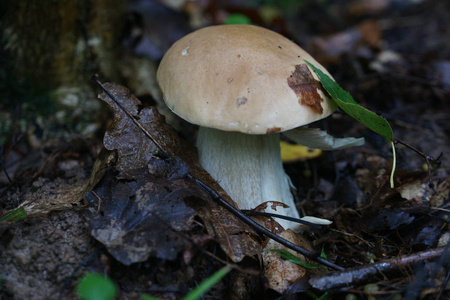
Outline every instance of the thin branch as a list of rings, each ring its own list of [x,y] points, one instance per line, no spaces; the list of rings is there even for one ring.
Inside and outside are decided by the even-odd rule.
[[[450,255],[449,250],[445,247],[418,253],[373,264],[356,268],[346,270],[342,272],[338,272],[323,276],[317,277],[312,277],[308,282],[315,288],[323,291],[328,290],[335,290],[349,288],[356,286],[359,286],[374,280],[374,276],[379,275],[385,275],[394,273],[412,264],[422,263],[425,260],[429,261],[437,259],[445,255]]]

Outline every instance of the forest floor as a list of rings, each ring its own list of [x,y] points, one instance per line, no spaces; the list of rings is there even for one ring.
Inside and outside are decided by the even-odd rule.
[[[395,189],[388,186],[393,157],[390,143],[340,111],[315,124],[338,137],[365,137],[364,146],[323,153],[315,157],[285,164],[285,169],[293,183],[299,210],[304,214],[332,220],[333,224],[325,228],[304,230],[303,238],[309,241],[311,249],[324,252],[329,260],[346,269],[352,280],[340,282],[329,269],[306,269],[306,275],[280,293],[261,275],[263,262],[254,247],[257,236],[245,242],[248,248],[242,253],[254,255],[233,263],[239,255],[234,256],[222,245],[224,237],[211,235],[210,227],[217,221],[192,199],[206,197],[185,177],[184,165],[175,160],[169,165],[152,164],[159,175],[150,178],[142,169],[126,167],[126,149],[119,149],[115,154],[104,149],[109,146],[100,138],[86,138],[79,135],[30,143],[30,139],[39,140],[39,136],[13,134],[2,148],[0,184],[0,217],[14,211],[18,215],[0,218],[0,299],[76,299],[75,288],[80,278],[89,271],[108,275],[120,288],[118,299],[140,299],[141,292],[165,299],[180,298],[218,270],[226,262],[233,265],[234,270],[205,295],[205,299],[264,299],[318,297],[360,299],[394,299],[445,299],[449,297],[449,186],[450,144],[450,4],[446,1],[335,1],[329,3],[306,1],[291,14],[288,6],[272,7],[279,14],[264,23],[263,12],[255,5],[238,5],[240,1],[233,1],[234,5],[208,6],[193,4],[180,13],[155,2],[150,10],[140,1],[135,1],[132,7],[146,29],[139,40],[124,45],[140,56],[129,55],[126,59],[140,61],[144,58],[156,66],[168,46],[179,37],[192,30],[191,24],[201,23],[205,25],[223,22],[228,13],[246,14],[253,23],[275,30],[295,41],[327,68],[337,82],[362,105],[386,118],[392,126],[397,143]],[[125,203],[107,203],[111,198],[139,199],[139,189],[158,194],[158,199],[168,199],[177,205],[181,220],[164,219],[170,226],[162,226],[157,216],[164,214],[167,204],[159,204],[152,213],[154,218],[132,215]],[[147,92],[133,76],[125,76],[122,85],[129,87],[144,104],[161,105],[156,92]],[[152,117],[161,135],[168,134],[170,151],[180,154],[174,132],[150,110],[138,112]],[[183,139],[193,142],[196,129],[173,116],[165,118]],[[124,136],[117,122],[104,131],[109,136],[132,144],[134,137]],[[182,192],[165,194],[162,188],[149,187],[148,182]],[[370,271],[370,265],[383,262],[377,271],[364,278],[363,273]],[[206,199],[212,214],[221,212]],[[401,143],[420,149],[417,153]],[[145,46],[150,39],[155,47]],[[138,250],[141,242],[147,245]]]

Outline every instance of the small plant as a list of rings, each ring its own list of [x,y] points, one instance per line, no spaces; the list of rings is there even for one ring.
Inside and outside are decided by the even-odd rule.
[[[78,285],[76,289],[77,296],[84,300],[110,300],[116,298],[118,292],[116,284],[110,279],[106,277],[99,274],[93,273],[88,273],[82,278]]]

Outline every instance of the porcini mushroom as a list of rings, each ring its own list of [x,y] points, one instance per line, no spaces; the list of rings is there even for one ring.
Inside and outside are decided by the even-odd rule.
[[[285,203],[289,208],[267,206],[266,211],[296,218],[299,217],[290,188],[290,180],[284,171],[280,156],[279,133],[305,125],[328,116],[336,109],[336,105],[327,97],[315,75],[305,63],[305,59],[329,75],[325,69],[300,47],[281,35],[266,29],[251,25],[220,25],[203,28],[187,35],[175,43],[164,56],[157,72],[157,78],[163,93],[165,102],[174,113],[189,122],[200,126],[197,139],[200,163],[219,183],[241,209],[252,209],[264,202],[273,201]],[[279,219],[277,221],[285,228],[295,229],[297,224]],[[305,146],[310,146],[307,140]]]

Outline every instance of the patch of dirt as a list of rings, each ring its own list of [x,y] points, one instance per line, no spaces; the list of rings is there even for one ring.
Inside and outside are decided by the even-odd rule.
[[[74,286],[77,278],[98,263],[98,256],[95,260],[90,257],[99,247],[90,235],[84,219],[75,210],[67,210],[59,213],[53,213],[43,218],[26,220],[13,228],[5,228],[1,234],[0,251],[0,264],[2,268],[2,282],[0,286],[0,298],[5,299],[76,299],[73,293]]]

